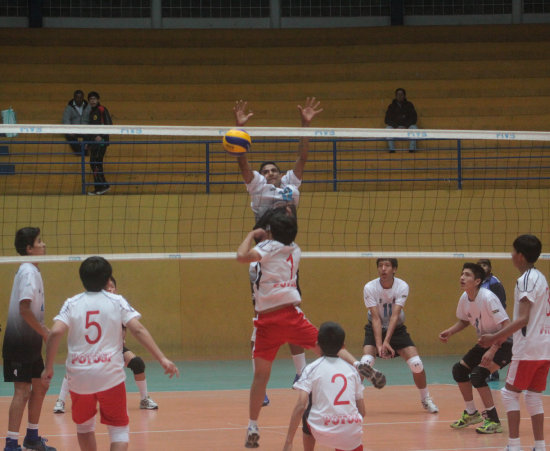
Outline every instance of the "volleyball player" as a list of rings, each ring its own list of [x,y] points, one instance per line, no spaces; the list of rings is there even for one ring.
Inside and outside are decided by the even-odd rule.
[[[520,416],[520,405],[519,400],[521,392],[525,391],[525,407],[531,419],[534,441],[533,451],[541,451],[546,449],[544,434],[544,412],[541,394],[546,388],[548,371],[550,367],[550,290],[545,276],[534,266],[540,255],[542,247],[540,240],[535,235],[521,235],[513,242],[512,262],[522,275],[517,280],[514,295],[514,320],[496,333],[482,335],[478,343],[483,346],[489,346],[494,343],[498,343],[513,334],[512,361],[507,375],[505,387],[501,391],[502,401],[507,413],[509,432],[507,451],[517,451],[521,449],[519,432]]]
[[[123,351],[124,365],[133,371],[134,376],[134,380],[138,388],[140,395],[140,400],[139,409],[154,410],[158,409],[158,404],[151,399],[148,393],[145,371],[145,363],[141,357],[137,356],[125,346],[126,327],[122,326],[123,340]],[[65,413],[65,400],[69,390],[66,375],[63,379],[59,395],[53,410],[54,413]],[[106,286],[105,290],[111,293],[117,293],[116,288],[116,280],[111,276]]]
[[[439,411],[430,396],[427,386],[425,370],[417,349],[408,332],[404,323],[405,318],[404,307],[409,294],[409,287],[407,283],[395,276],[398,266],[398,261],[394,258],[378,258],[376,262],[379,277],[367,283],[364,287],[364,303],[368,310],[368,322],[365,326],[365,337],[361,362],[373,366],[377,355],[383,358],[392,358],[398,355],[406,361],[412,373],[413,379],[420,393],[421,403],[424,409],[431,413],[435,413]]]
[[[45,302],[43,281],[37,263],[21,263],[14,279],[9,306],[7,323],[2,351],[3,361],[4,381],[14,385],[14,393],[9,407],[8,426],[6,437],[5,451],[21,451],[18,441],[19,430],[26,405],[28,409],[28,425],[23,445],[27,450],[55,451],[55,448],[45,445],[46,439],[37,435],[42,405],[47,389],[40,381],[40,374],[45,366],[42,357],[42,342],[47,339],[49,330],[44,324]],[[23,227],[16,232],[14,242],[16,250],[21,256],[40,256],[46,254],[46,245],[42,240],[39,227]]]
[[[317,330],[305,317],[302,311],[297,307],[302,300],[297,287],[297,273],[299,266],[301,251],[298,245],[294,242],[297,232],[297,219],[283,211],[274,211],[267,220],[266,230],[261,228],[249,232],[237,250],[237,260],[242,263],[258,262],[258,271],[253,285],[256,303],[255,308],[258,313],[255,323],[257,333],[253,353],[255,367],[254,376],[250,391],[249,412],[249,421],[245,446],[249,448],[258,448],[259,432],[257,424],[271,370],[272,363],[281,345],[290,342],[308,349],[316,348]],[[367,365],[359,364],[345,349],[341,349],[339,355],[354,366],[364,376],[380,388],[385,384],[385,376]],[[259,243],[252,248],[256,239]]]
[[[77,426],[77,436],[81,450],[96,451],[95,426],[96,405],[99,401],[101,422],[107,425],[110,437],[111,451],[122,451],[128,449],[129,435],[129,419],[127,414],[124,363],[121,351],[122,343],[121,325],[125,325],[141,344],[145,346],[160,363],[167,375],[180,375],[177,367],[165,357],[147,330],[139,321],[141,315],[121,296],[104,290],[112,274],[112,268],[108,261],[101,257],[89,257],[81,265],[79,271],[82,282],[86,291],[66,300],[59,313],[55,318],[46,346],[46,362],[42,377],[44,384],[49,385],[54,373],[53,367],[55,358],[62,336],[68,331],[68,351],[66,365],[72,402],[72,417]]]
[[[332,322],[325,322],[320,326],[318,334],[318,342],[321,352],[321,357],[306,367],[301,378],[293,386],[298,392],[298,399],[291,417],[285,444],[283,451],[290,451],[295,433],[307,408],[303,430],[304,449],[313,449],[315,442],[328,447],[344,450],[362,451],[362,421],[365,414],[365,407],[363,397],[363,388],[360,377],[353,366],[338,357],[338,353],[344,345],[345,337],[345,332],[339,324]]]
[[[477,344],[466,353],[461,360],[454,365],[452,371],[453,377],[457,383],[465,403],[465,409],[459,419],[451,424],[451,428],[460,429],[483,421],[483,425],[475,429],[477,433],[485,434],[502,433],[502,426],[495,406],[490,388],[487,383],[487,377],[496,370],[505,366],[511,361],[512,351],[512,343],[509,339],[501,344],[494,344],[490,346],[481,346]],[[485,276],[485,272],[481,265],[472,263],[464,263],[460,279],[460,285],[464,291],[459,300],[456,313],[458,320],[455,324],[439,334],[439,339],[445,344],[451,336],[463,330],[470,324],[475,327],[478,337],[486,333],[493,333],[501,329],[510,323],[509,318],[498,297],[491,291],[481,286]],[[472,387],[476,388],[481,398],[485,408],[483,417],[478,411],[475,406]]]

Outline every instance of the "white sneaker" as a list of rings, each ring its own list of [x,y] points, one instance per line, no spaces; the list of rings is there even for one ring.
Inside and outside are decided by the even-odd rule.
[[[433,401],[430,396],[428,396],[421,401],[423,408],[429,412],[430,413],[438,413],[439,411],[438,407],[437,407]]]
[[[65,402],[59,399],[58,399],[55,404],[53,411],[53,413],[65,413]]]
[[[259,430],[257,426],[249,426],[247,430],[247,435],[245,445],[246,448],[256,448],[260,447],[258,442],[260,437]]]
[[[147,397],[141,400],[140,403],[140,409],[153,410],[158,409],[158,404],[153,401],[148,395]]]

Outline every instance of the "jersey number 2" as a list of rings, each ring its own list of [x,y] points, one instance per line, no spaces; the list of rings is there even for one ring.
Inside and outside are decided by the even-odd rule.
[[[348,401],[341,401],[340,398],[346,389],[347,387],[347,381],[346,377],[342,374],[340,373],[336,373],[338,374],[334,374],[331,380],[332,383],[336,383],[335,382],[337,378],[341,378],[343,380],[343,384],[341,389],[336,396],[334,400],[334,405],[347,405],[351,403]]]
[[[85,336],[86,341],[90,344],[94,344],[98,342],[100,339],[102,334],[102,330],[100,324],[95,321],[91,321],[91,316],[94,315],[101,313],[98,311],[87,311],[86,314],[86,321],[85,328],[88,329],[92,327],[96,328],[97,330],[97,335],[95,339],[91,339],[89,335],[87,333]]]

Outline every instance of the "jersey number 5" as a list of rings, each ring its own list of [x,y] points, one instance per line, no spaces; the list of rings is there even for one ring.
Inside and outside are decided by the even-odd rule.
[[[335,382],[337,378],[341,378],[343,380],[343,384],[341,389],[336,396],[334,400],[334,405],[346,405],[350,404],[350,402],[346,400],[347,401],[341,401],[340,398],[346,389],[347,387],[347,381],[346,377],[342,374],[340,373],[336,373],[338,374],[334,374],[331,380],[332,383],[336,383]]]
[[[100,324],[95,321],[91,321],[91,317],[92,315],[96,315],[100,313],[99,311],[87,311],[86,314],[86,320],[85,329],[89,329],[89,328],[93,327],[97,329],[97,334],[95,339],[91,339],[89,335],[87,333],[85,336],[86,341],[90,344],[93,344],[97,343],[100,339],[102,334],[102,330]]]

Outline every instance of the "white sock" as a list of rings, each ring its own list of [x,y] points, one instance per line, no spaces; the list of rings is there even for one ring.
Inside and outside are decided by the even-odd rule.
[[[361,359],[361,363],[363,363],[367,364],[372,367],[374,366],[375,359],[372,355],[368,354],[364,354]]]
[[[7,438],[14,440],[18,442],[19,432],[7,431],[6,439]]]
[[[136,380],[135,382],[138,388],[140,393],[141,399],[145,399],[148,395],[147,387],[147,383],[146,380],[138,381]]]
[[[467,401],[465,402],[466,408],[466,410],[468,414],[472,414],[476,412],[477,410],[474,402],[473,400],[471,401]]]
[[[27,428],[33,430],[38,430],[39,426],[39,424],[35,424],[29,423],[28,424]]]
[[[546,450],[545,441],[546,440],[540,440],[538,441],[534,441],[534,451],[542,451]]]
[[[305,353],[303,353],[296,355],[292,355],[293,362],[296,370],[296,374],[301,375],[303,370],[306,366],[306,362]]]
[[[429,391],[427,387],[426,387],[422,389],[419,389],[420,394],[421,398],[421,400],[423,400],[427,397],[429,396]]]
[[[249,419],[249,422],[248,427],[255,427],[259,426],[257,424],[257,420],[253,420]]]
[[[68,379],[65,377],[64,376],[62,383],[58,399],[64,402],[65,402],[69,390],[68,383]]]
[[[520,438],[511,438],[509,436],[508,440],[508,443],[509,451],[521,451]]]

